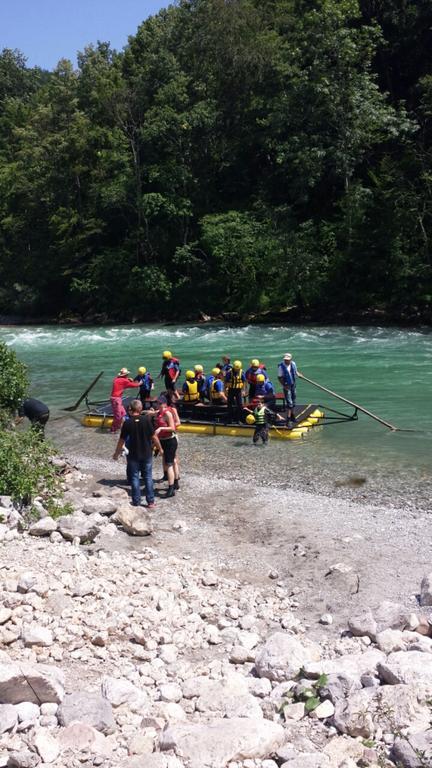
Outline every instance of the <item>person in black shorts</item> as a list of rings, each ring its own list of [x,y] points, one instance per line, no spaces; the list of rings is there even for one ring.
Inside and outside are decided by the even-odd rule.
[[[25,417],[28,418],[31,424],[31,428],[35,430],[43,440],[44,436],[45,427],[49,419],[50,414],[48,406],[39,400],[32,398],[26,398],[20,405],[18,409],[18,416],[20,420]]]

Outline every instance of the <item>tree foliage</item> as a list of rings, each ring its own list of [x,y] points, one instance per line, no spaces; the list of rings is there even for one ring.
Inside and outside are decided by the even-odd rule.
[[[411,313],[429,317],[432,288],[431,258],[432,198],[432,67],[429,52],[432,41],[432,6],[427,2],[364,0],[280,0],[183,0],[143,22],[121,54],[102,41],[79,54],[77,70],[65,59],[50,73],[28,68],[21,52],[4,50],[0,58],[0,311],[48,315],[75,314],[94,319],[99,315],[121,320],[189,317],[198,311],[252,313],[295,305],[301,315],[385,310],[398,317]]]

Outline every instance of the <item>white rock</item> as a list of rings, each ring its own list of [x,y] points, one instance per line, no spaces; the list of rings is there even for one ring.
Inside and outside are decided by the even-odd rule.
[[[21,593],[25,593],[29,591],[37,582],[37,576],[33,573],[27,572],[22,574],[19,578],[17,587],[17,591]]]
[[[311,717],[312,716],[318,719],[326,719],[333,716],[334,712],[335,712],[335,708],[333,704],[330,700],[325,700],[318,705],[311,713]]]
[[[333,617],[330,613],[326,613],[321,616],[319,622],[323,625],[327,626],[332,624],[333,622]]]
[[[289,704],[283,707],[283,714],[286,721],[292,720],[295,721],[300,721],[305,715],[305,708],[304,703],[300,702]]]
[[[61,751],[70,750],[73,752],[89,752],[92,754],[98,754],[108,756],[112,753],[114,745],[110,737],[106,737],[101,733],[87,724],[79,722],[75,722],[65,728],[61,729],[57,737],[57,740]]]
[[[35,623],[23,624],[21,636],[25,646],[39,645],[37,646],[47,647],[53,645],[53,636],[51,630]]]
[[[196,703],[196,710],[205,713],[213,713],[225,717],[249,717],[258,718],[262,717],[262,710],[256,698],[249,693],[246,681],[243,676],[234,674],[221,681],[209,681],[205,691],[201,694]]]
[[[10,620],[12,616],[12,611],[8,608],[0,608],[0,625],[4,624]]]
[[[114,707],[118,707],[122,705],[126,704],[132,712],[142,712],[148,708],[148,698],[147,693],[136,686],[131,682],[124,678],[105,677],[102,681],[101,688],[102,694]]]
[[[103,497],[93,497],[84,499],[82,509],[84,513],[88,515],[96,513],[102,515],[111,515],[116,512],[118,506],[116,502],[109,498],[101,496]]]
[[[29,531],[30,535],[39,537],[50,536],[53,532],[57,531],[58,524],[56,520],[49,516],[42,518],[30,526]]]
[[[149,515],[145,512],[143,508],[137,507],[130,505],[122,505],[115,514],[112,519],[123,527],[129,535],[142,536],[152,535],[153,530],[153,524]]]
[[[105,734],[113,733],[115,729],[115,723],[110,702],[98,692],[90,691],[79,691],[66,695],[58,709],[57,716],[59,723],[63,726],[68,726],[77,721],[81,721],[101,732]]]
[[[44,763],[51,763],[56,760],[60,752],[60,748],[57,740],[45,729],[41,728],[36,730],[33,740],[33,744]]]
[[[316,679],[322,674],[343,674],[353,678],[359,681],[363,674],[375,674],[378,664],[385,659],[385,654],[381,651],[377,649],[370,649],[362,653],[347,655],[339,657],[335,659],[325,659],[318,662],[307,662],[303,665],[303,669],[307,678]]]
[[[392,653],[378,664],[378,671],[382,680],[392,685],[403,683],[406,684],[415,684],[421,687],[425,694],[429,696],[432,695],[432,654],[422,652],[415,650],[411,650],[407,652],[399,651]]]
[[[402,650],[406,648],[406,642],[401,630],[386,629],[376,635],[376,643],[379,649],[388,654],[392,652]]]
[[[31,721],[36,722],[40,715],[40,709],[38,705],[32,702],[21,702],[15,706],[19,722],[27,721]]]
[[[17,713],[15,707],[10,704],[0,704],[0,734],[4,733],[13,729],[17,722]]]
[[[276,633],[269,638],[263,647],[257,654],[255,661],[255,667],[259,677],[266,677],[271,680],[280,681],[288,680],[296,676],[304,666],[305,664],[316,661],[320,658],[320,651],[318,646],[312,643],[303,644],[294,636],[282,633]]]
[[[162,701],[169,702],[179,702],[182,698],[182,690],[177,683],[167,683],[160,686],[160,697]]]
[[[263,719],[233,718],[214,720],[208,723],[197,724],[193,723],[169,726],[161,735],[160,744],[161,751],[173,750],[177,756],[186,760],[191,768],[203,768],[203,766],[224,766],[231,761],[268,757],[284,741],[284,731],[280,725]]]
[[[418,693],[415,685],[387,685],[377,688],[367,688],[353,692],[348,699],[337,703],[334,718],[334,724],[341,733],[346,733],[353,737],[373,738],[379,728],[385,732],[407,728],[413,732],[426,730],[430,715],[427,705],[419,702]]]

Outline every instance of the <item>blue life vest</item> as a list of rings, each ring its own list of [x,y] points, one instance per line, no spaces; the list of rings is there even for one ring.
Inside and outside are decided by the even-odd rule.
[[[294,386],[297,373],[296,363],[293,361],[290,362],[290,369],[283,360],[279,365],[279,370],[282,370],[283,385],[288,386]]]
[[[267,395],[273,395],[274,393],[274,388],[272,382],[269,380],[267,380],[264,384],[264,394]]]
[[[254,396],[264,396],[266,393],[266,382],[258,383],[257,381],[255,384]]]
[[[210,397],[211,386],[215,378],[213,374],[210,374],[206,377],[205,382],[205,394],[206,394],[209,399]]]

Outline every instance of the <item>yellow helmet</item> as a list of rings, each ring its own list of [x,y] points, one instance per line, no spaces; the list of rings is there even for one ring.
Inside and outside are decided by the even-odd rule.
[[[233,368],[237,370],[242,368],[242,362],[238,360],[235,360],[233,363]]]
[[[255,422],[255,416],[252,414],[248,414],[246,417],[246,422],[249,424],[254,424]]]
[[[138,368],[138,372],[141,376],[142,375],[146,374],[147,370],[146,367],[142,366]]]
[[[216,367],[214,368],[213,368],[211,372],[213,376],[218,376],[221,372],[220,368]]]
[[[189,379],[193,379],[195,376],[195,372],[191,370],[187,370],[189,371],[186,371],[186,378]]]
[[[199,365],[195,365],[194,368],[195,372],[199,373],[203,373],[204,369],[202,365],[198,364]]]
[[[172,353],[169,351],[164,351],[162,355],[163,359],[171,359],[172,357]]]
[[[258,374],[256,378],[256,381],[259,383],[263,383],[265,382],[265,378],[264,374]]]
[[[259,367],[259,360],[257,359],[252,359],[251,362],[251,366],[254,367]]]

